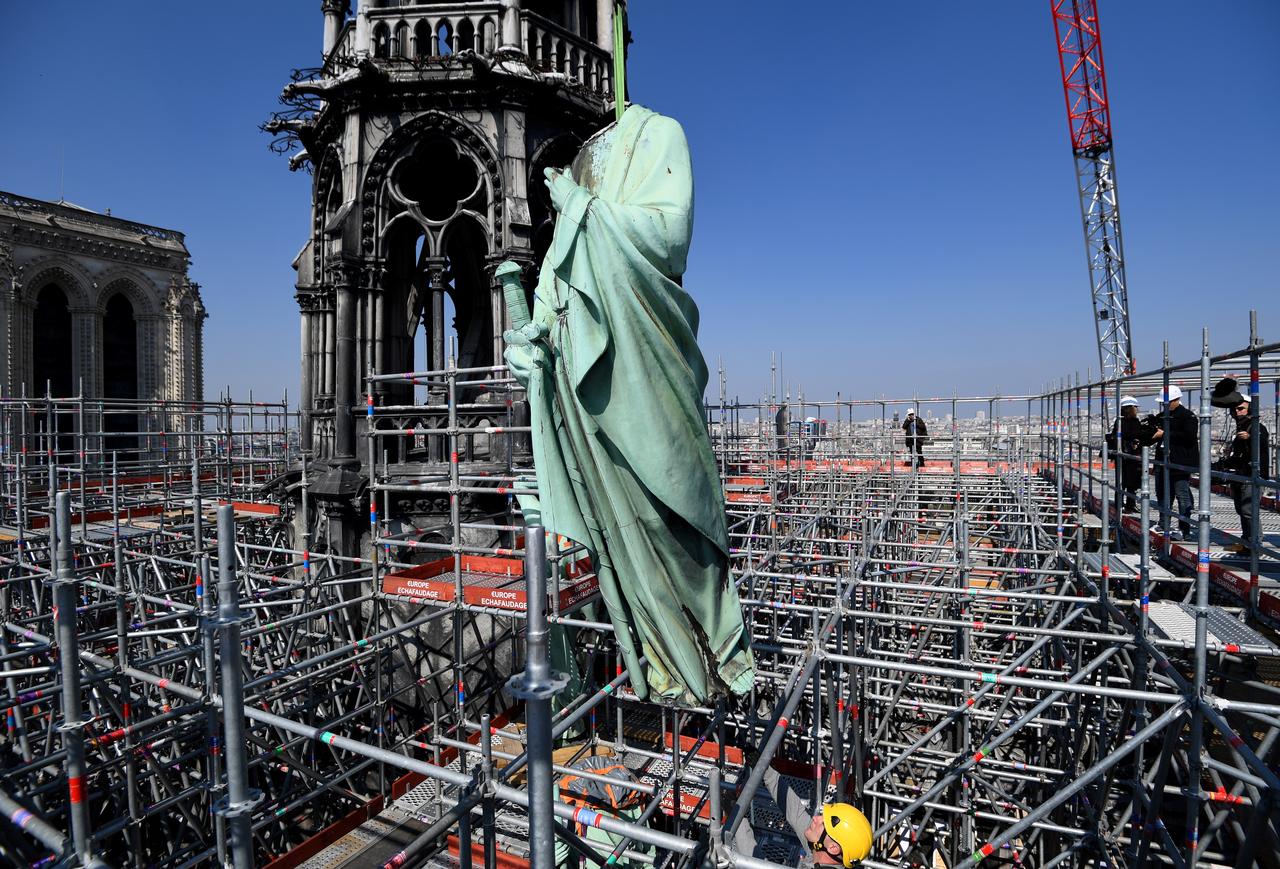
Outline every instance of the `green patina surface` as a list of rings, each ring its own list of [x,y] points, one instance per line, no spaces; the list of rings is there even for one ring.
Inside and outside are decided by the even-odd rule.
[[[599,576],[601,591],[627,666],[637,673],[640,655],[647,657],[646,679],[634,681],[640,695],[675,703],[702,703],[727,692],[746,693],[754,677],[753,663],[738,596],[728,579],[728,551],[722,488],[703,419],[702,399],[709,374],[697,342],[698,308],[680,283],[690,243],[693,213],[692,171],[686,138],[678,122],[638,106],[629,106],[621,119],[587,141],[568,174],[548,173],[557,220],[552,246],[542,265],[530,325],[507,333],[507,359],[529,392],[539,499],[522,499],[548,530],[589,546]]]

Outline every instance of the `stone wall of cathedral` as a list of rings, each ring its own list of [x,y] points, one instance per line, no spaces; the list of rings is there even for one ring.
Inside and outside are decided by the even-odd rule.
[[[6,396],[45,395],[151,401],[203,401],[203,322],[207,317],[198,286],[188,278],[189,256],[182,233],[101,214],[64,202],[51,203],[0,191],[0,383]]]

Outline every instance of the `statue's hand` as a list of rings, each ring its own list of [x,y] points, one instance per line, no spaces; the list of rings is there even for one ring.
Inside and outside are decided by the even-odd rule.
[[[550,359],[547,347],[544,341],[548,333],[547,327],[539,323],[530,323],[520,329],[504,331],[503,337],[506,347],[503,355],[513,375],[520,384],[527,389],[534,370],[540,368],[550,370]]]
[[[552,203],[555,210],[561,212],[565,203],[573,192],[577,190],[578,186],[567,171],[549,167],[544,170],[545,182],[549,190]]]

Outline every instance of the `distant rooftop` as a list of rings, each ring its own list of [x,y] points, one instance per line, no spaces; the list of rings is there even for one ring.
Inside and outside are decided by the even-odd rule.
[[[47,201],[8,192],[0,191],[0,216],[7,212],[20,219],[68,228],[131,239],[155,246],[156,242],[169,242],[158,246],[179,248],[186,253],[184,234],[178,231],[132,221],[97,212],[66,200]]]

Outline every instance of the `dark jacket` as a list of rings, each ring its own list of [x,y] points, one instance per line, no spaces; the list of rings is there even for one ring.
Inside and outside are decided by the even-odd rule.
[[[1177,408],[1170,411],[1166,422],[1164,415],[1160,416],[1160,425],[1166,427],[1165,435],[1169,445],[1169,462],[1194,468],[1199,467],[1199,421],[1196,415],[1184,405],[1180,404]],[[1164,438],[1155,440],[1156,447],[1155,456],[1157,461],[1164,459]],[[1170,473],[1175,475],[1191,473],[1177,468],[1170,468]]]
[[[918,417],[915,417],[904,420],[902,428],[907,437],[909,443],[913,436],[923,439],[928,435],[927,428],[923,420]],[[911,430],[914,425],[914,432]]]
[[[1252,446],[1251,439],[1236,437],[1230,443],[1227,454],[1221,464],[1223,470],[1242,476],[1251,476]],[[1269,457],[1269,431],[1259,418],[1258,425],[1260,441],[1260,476],[1265,478],[1270,476]],[[1237,419],[1237,431],[1250,431],[1250,418]]]
[[[1141,479],[1140,459],[1128,456],[1139,456],[1143,445],[1143,424],[1140,418],[1121,415],[1115,422],[1112,431],[1105,437],[1110,450],[1114,451],[1118,450],[1129,455],[1120,459],[1123,489],[1134,491],[1139,487]],[[1116,432],[1118,427],[1121,441],[1117,444]]]
[[[1118,450],[1131,455],[1139,455],[1142,445],[1142,420],[1137,417],[1122,416],[1116,420],[1110,433],[1106,436],[1107,444],[1110,450],[1114,451]],[[1116,434],[1117,427],[1121,434],[1120,443],[1117,445]]]

